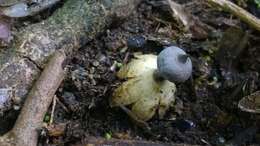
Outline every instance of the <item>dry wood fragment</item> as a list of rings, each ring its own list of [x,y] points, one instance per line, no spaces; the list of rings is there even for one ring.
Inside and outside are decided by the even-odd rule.
[[[208,34],[209,26],[208,26],[202,22],[196,17],[194,16],[187,10],[181,5],[171,0],[167,0],[169,4],[171,9],[173,12],[173,17],[180,21],[185,27],[186,30],[190,31],[190,34],[191,32],[193,38],[199,39],[203,39],[207,38]]]
[[[246,23],[251,27],[259,31],[260,31],[260,20],[256,17],[248,12],[242,8],[231,2],[227,0],[206,0],[211,4],[216,5],[229,12],[236,16]]]
[[[49,137],[54,137],[63,136],[65,132],[66,128],[66,123],[60,123],[56,124],[52,124],[45,127],[47,131]]]

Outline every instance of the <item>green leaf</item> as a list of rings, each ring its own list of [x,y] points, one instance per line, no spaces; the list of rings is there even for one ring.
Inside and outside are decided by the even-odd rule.
[[[111,132],[106,132],[105,134],[105,138],[108,140],[112,138],[112,136]]]
[[[48,122],[50,121],[50,115],[48,114],[46,114],[43,121],[47,123]]]
[[[254,1],[256,4],[259,9],[260,7],[260,0],[254,0]]]

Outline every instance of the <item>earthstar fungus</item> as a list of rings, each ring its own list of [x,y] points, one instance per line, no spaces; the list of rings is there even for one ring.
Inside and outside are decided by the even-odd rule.
[[[173,102],[174,102],[175,98],[176,87],[174,82],[183,82],[189,78],[191,74],[192,70],[192,64],[190,59],[188,55],[181,49],[177,47],[172,46],[164,49],[158,56],[149,54],[145,55],[138,55],[127,64],[122,67],[119,71],[117,75],[120,79],[126,79],[127,81],[123,82],[114,92],[110,101],[111,107],[120,106],[129,106],[131,110],[130,111],[135,115],[137,119],[143,121],[147,121],[153,117],[157,111],[160,118],[162,118]]]

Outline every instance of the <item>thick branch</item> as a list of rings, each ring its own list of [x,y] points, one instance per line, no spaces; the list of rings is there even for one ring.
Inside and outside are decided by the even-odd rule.
[[[95,36],[104,31],[111,23],[115,17],[118,21],[129,16],[136,6],[141,0],[101,0],[97,1],[89,0],[67,0],[63,7],[56,12],[48,19],[40,23],[31,25],[19,31],[16,35],[16,39],[14,45],[5,52],[0,52],[0,89],[13,89],[14,95],[5,102],[10,102],[11,98],[16,104],[20,105],[24,99],[34,80],[38,77],[41,68],[43,68],[50,55],[58,49],[62,49],[67,52],[71,52],[75,51],[89,41],[95,38]],[[13,107],[8,106],[0,110],[5,111]],[[10,105],[9,103],[4,105]]]
[[[255,29],[259,31],[260,31],[260,20],[256,17],[245,10],[241,8],[235,4],[227,0],[208,0],[209,3],[216,5],[231,13],[236,16],[249,25]]]

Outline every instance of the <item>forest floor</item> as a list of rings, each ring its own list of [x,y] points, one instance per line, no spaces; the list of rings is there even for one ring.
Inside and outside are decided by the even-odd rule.
[[[56,125],[65,125],[66,129],[61,136],[43,135],[41,139],[41,145],[66,145],[77,142],[90,136],[133,140],[144,140],[167,143],[180,143],[204,145],[221,145],[229,143],[236,145],[245,145],[259,143],[260,138],[258,119],[257,115],[241,111],[237,106],[238,102],[242,97],[260,89],[259,71],[260,67],[260,38],[258,33],[248,27],[230,14],[209,6],[206,2],[197,0],[178,1],[201,21],[212,27],[215,31],[210,33],[207,39],[200,40],[192,39],[188,33],[183,31],[182,27],[172,16],[169,7],[158,1],[147,1],[140,4],[135,12],[127,20],[116,22],[104,32],[77,52],[69,66],[69,73],[56,95],[60,101],[56,103],[53,120]],[[150,129],[146,129],[138,126],[119,108],[111,108],[108,103],[113,91],[121,81],[116,77],[116,73],[121,65],[129,62],[135,53],[158,54],[164,47],[170,45],[176,45],[182,48],[191,56],[193,64],[193,71],[192,78],[184,83],[177,85],[177,99],[164,118],[160,119],[156,116],[148,122]],[[254,9],[255,5],[246,7],[249,11]],[[51,106],[46,117],[51,115]],[[260,13],[255,11],[256,16]]]

